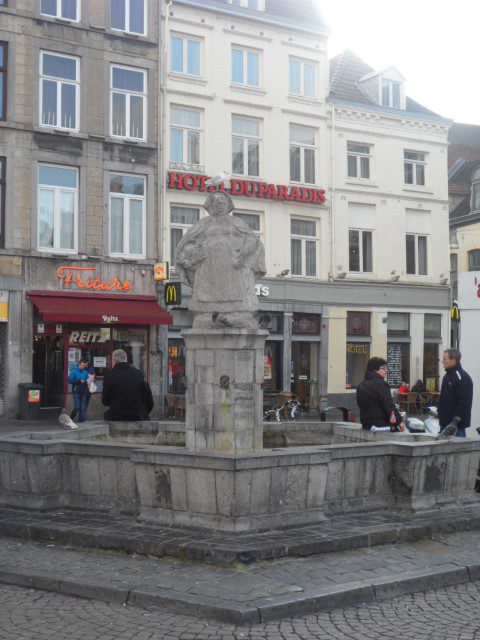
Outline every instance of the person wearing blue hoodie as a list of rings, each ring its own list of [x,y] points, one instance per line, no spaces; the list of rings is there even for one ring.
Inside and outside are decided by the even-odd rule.
[[[81,359],[74,367],[69,374],[68,381],[72,386],[72,391],[74,403],[74,408],[71,414],[72,421],[78,413],[79,415],[78,422],[83,422],[86,420],[86,416],[89,392],[87,384],[88,376],[88,360]]]

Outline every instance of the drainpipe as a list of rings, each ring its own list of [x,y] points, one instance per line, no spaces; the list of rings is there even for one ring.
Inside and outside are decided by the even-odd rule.
[[[331,184],[330,207],[330,254],[331,258],[330,263],[330,272],[333,280],[335,280],[335,239],[334,208],[335,178],[335,104],[332,102],[331,147],[330,151],[331,163]]]

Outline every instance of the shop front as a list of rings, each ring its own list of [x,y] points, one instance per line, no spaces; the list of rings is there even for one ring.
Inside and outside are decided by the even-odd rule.
[[[68,381],[69,373],[80,359],[87,360],[89,373],[94,374],[96,389],[90,399],[88,413],[90,419],[100,418],[105,410],[101,403],[104,376],[110,370],[112,352],[120,348],[126,351],[129,362],[142,371],[148,381],[151,377],[151,369],[149,361],[152,351],[150,330],[152,326],[171,323],[171,318],[159,306],[155,297],[116,294],[42,291],[27,291],[26,296],[33,304],[33,338],[32,381],[44,385],[44,406],[66,407],[68,413],[73,406],[72,389]]]

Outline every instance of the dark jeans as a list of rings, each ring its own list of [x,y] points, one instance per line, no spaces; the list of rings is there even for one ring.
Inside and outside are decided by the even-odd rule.
[[[74,419],[78,412],[79,418],[78,422],[83,422],[86,420],[87,404],[88,406],[87,397],[89,394],[83,393],[85,394],[81,394],[73,393],[74,406],[74,410],[72,411],[71,418]]]

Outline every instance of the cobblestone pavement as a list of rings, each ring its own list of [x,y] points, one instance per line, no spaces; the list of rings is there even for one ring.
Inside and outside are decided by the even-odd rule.
[[[273,603],[278,599],[302,597],[319,589],[329,589],[349,583],[367,584],[379,579],[404,575],[408,573],[447,567],[456,568],[478,564],[480,555],[480,535],[477,530],[451,534],[437,534],[434,539],[405,544],[388,545],[314,556],[260,562],[249,566],[224,567],[141,556],[130,556],[120,553],[64,547],[57,545],[11,539],[0,539],[0,569],[19,570],[33,574],[62,578],[128,590],[139,588],[161,589],[171,594],[211,598],[217,602],[252,606]]]
[[[478,604],[480,600],[480,582],[401,597],[372,605],[362,605],[310,615],[249,626],[237,626],[206,621],[195,617],[168,612],[113,604],[9,586],[0,588],[0,639],[5,640],[226,640],[372,640],[388,638],[406,640],[480,640],[480,619],[478,613]]]

